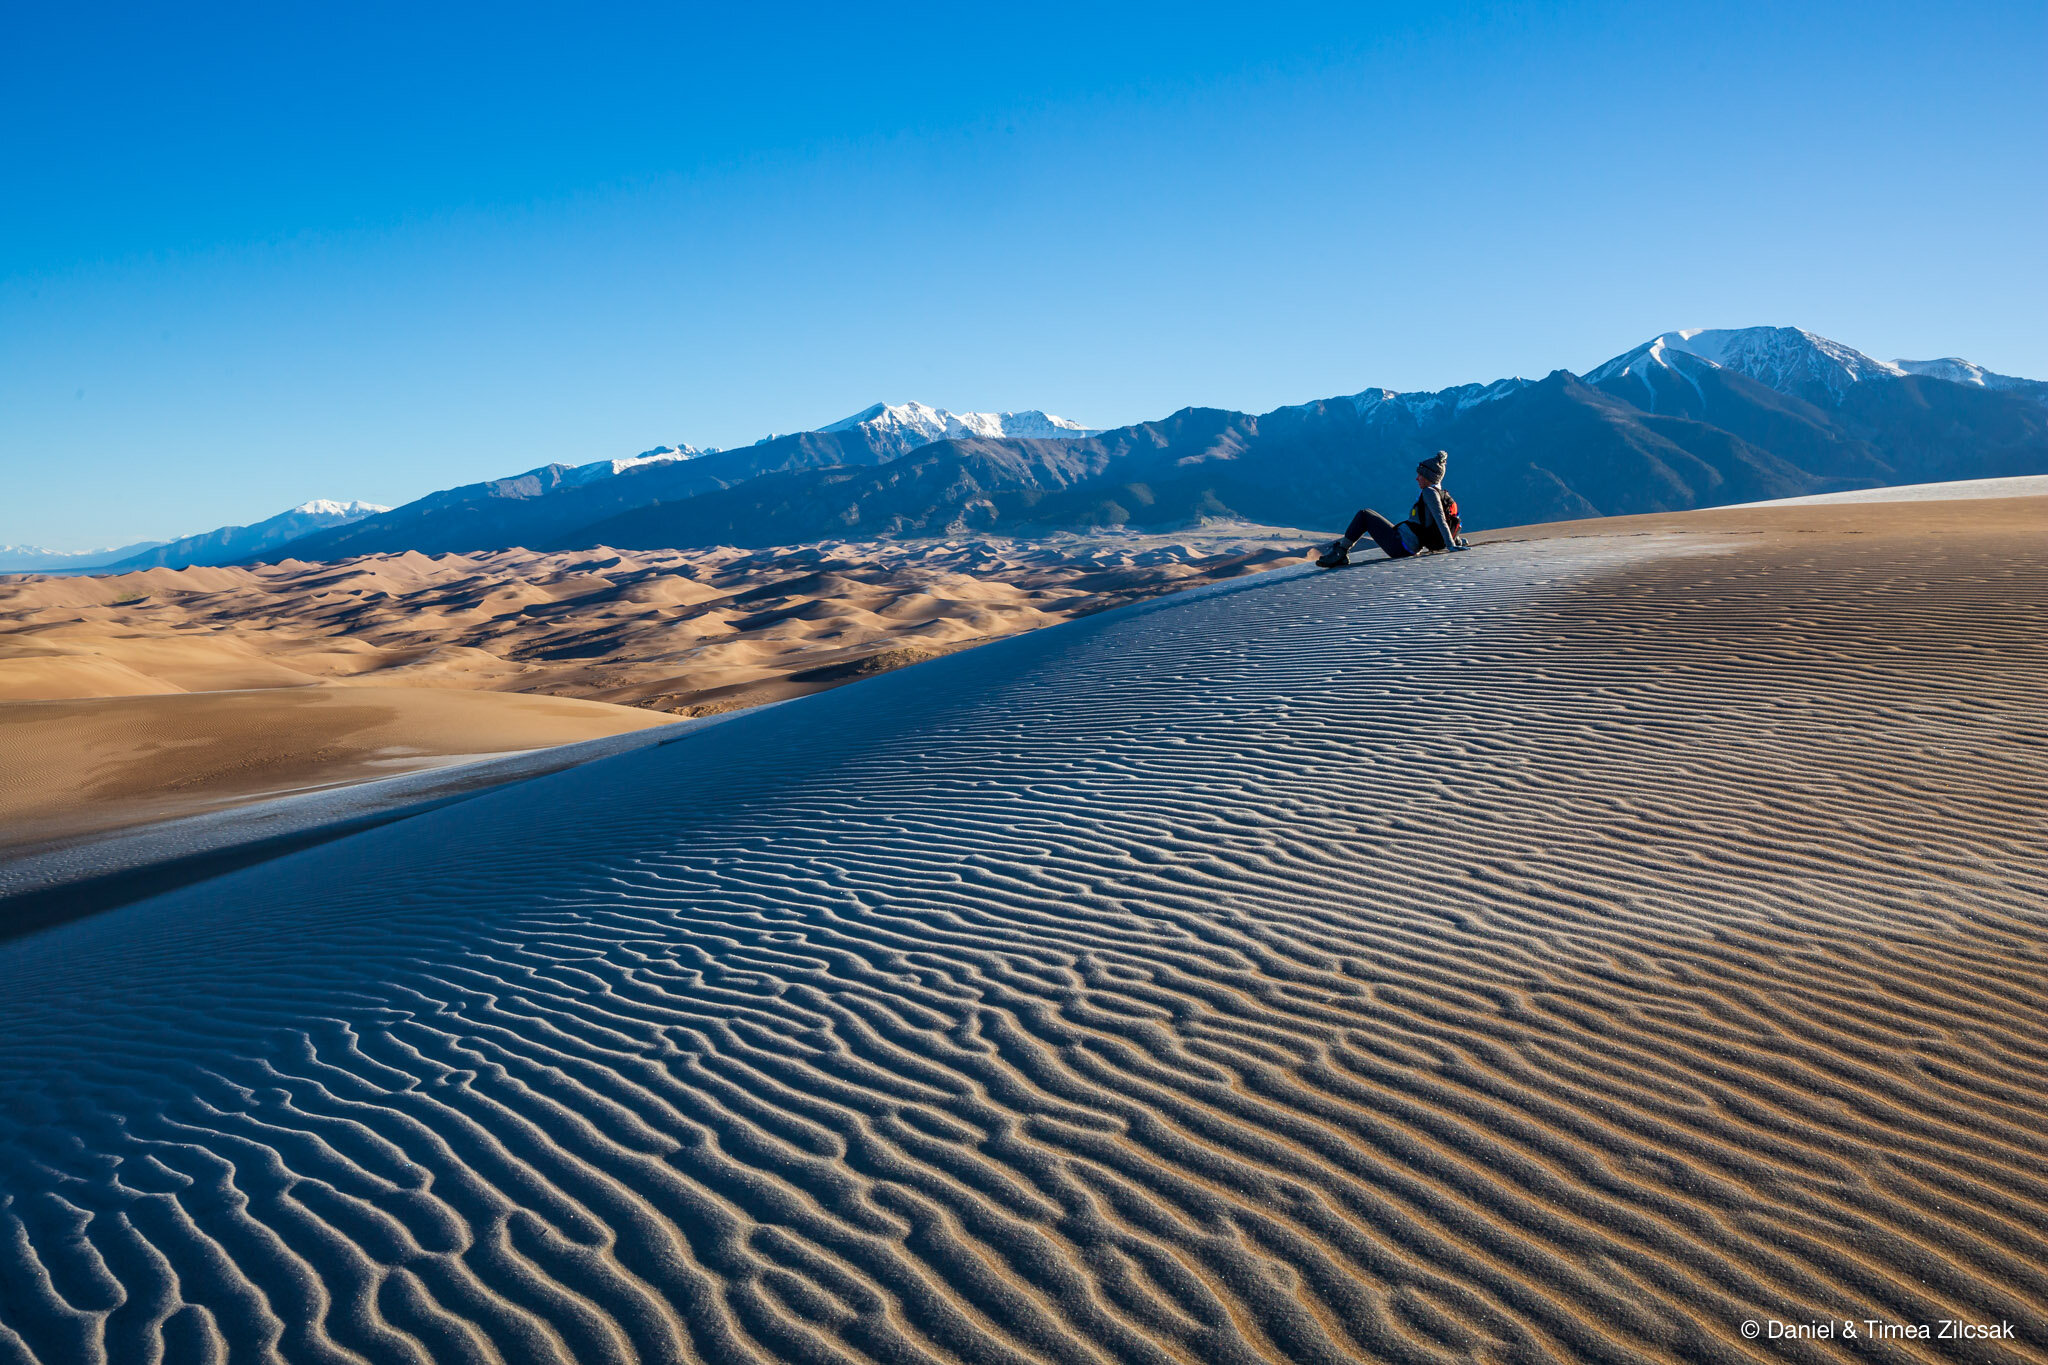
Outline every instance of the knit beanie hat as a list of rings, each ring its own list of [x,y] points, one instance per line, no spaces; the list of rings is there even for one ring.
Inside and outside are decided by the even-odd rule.
[[[1434,456],[1419,463],[1416,468],[1417,474],[1425,477],[1428,483],[1433,486],[1441,483],[1446,473],[1448,457],[1447,452],[1439,451]]]

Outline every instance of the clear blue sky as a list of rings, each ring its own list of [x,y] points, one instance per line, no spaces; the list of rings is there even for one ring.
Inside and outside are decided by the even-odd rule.
[[[256,519],[314,495],[398,503],[442,486],[679,441],[725,446],[820,424],[882,399],[978,410],[1037,407],[1107,426],[1201,404],[1255,410],[1375,386],[1422,388],[1590,365],[1670,327],[1797,323],[1885,358],[1959,354],[2004,371],[2047,377],[2048,8],[2037,1],[1950,6],[1871,4],[1254,5],[857,8],[492,6],[430,15],[413,6],[12,7],[0,53],[0,540],[75,549]]]

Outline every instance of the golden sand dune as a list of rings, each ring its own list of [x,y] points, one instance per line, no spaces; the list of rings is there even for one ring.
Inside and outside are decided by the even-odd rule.
[[[319,686],[249,692],[218,692],[0,704],[0,745],[9,760],[0,778],[0,851],[209,810],[270,796],[385,777],[492,754],[566,744],[669,723],[670,717],[637,709],[563,698],[402,688],[357,689]]]
[[[1297,559],[1306,533],[1254,529],[1163,537],[1116,535],[1019,542],[848,543],[772,551],[501,553],[429,557],[413,552],[334,563],[150,571],[99,578],[0,577],[0,701],[339,684],[542,692],[697,714],[817,691],[828,683],[792,681],[790,675],[842,668],[909,643],[956,648],[1105,609],[1180,586],[1218,580]]]
[[[1299,533],[1249,531],[1156,538],[1121,535],[1027,543],[846,544],[773,552],[390,555],[326,564],[151,571],[100,578],[0,577],[0,735],[31,763],[0,774],[0,849],[182,815],[281,791],[364,781],[426,763],[592,738],[667,720],[774,701],[1175,588],[1291,562],[1304,539]],[[549,697],[578,698],[617,705],[550,706]],[[530,693],[528,704],[491,693]]]
[[[2025,506],[1734,513],[1555,532],[1454,557],[1269,574],[955,654],[0,946],[0,1347],[16,1360],[1147,1361],[2048,1361],[2048,893],[2048,502]],[[1961,1321],[2009,1339],[1867,1341],[1866,1321],[1920,1328]],[[1750,1341],[1742,1324],[1834,1324],[1831,1338]]]

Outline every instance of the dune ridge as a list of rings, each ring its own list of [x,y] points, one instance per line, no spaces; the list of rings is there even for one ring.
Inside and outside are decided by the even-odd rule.
[[[1284,570],[997,642],[0,947],[0,1352],[18,1359],[953,1361],[1955,1360],[1947,1343],[1744,1342],[1744,1319],[2010,1320],[2016,1339],[1970,1343],[1977,1361],[2048,1359],[2048,971],[2048,652],[2034,604],[2048,597],[2037,524],[1935,543],[1922,534],[1581,536],[1329,574]]]

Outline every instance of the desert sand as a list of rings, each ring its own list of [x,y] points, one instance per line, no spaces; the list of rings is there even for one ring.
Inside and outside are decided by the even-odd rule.
[[[339,563],[149,571],[105,577],[0,577],[0,737],[23,761],[0,771],[0,853],[221,809],[223,805],[628,731],[682,717],[715,714],[824,690],[871,674],[1146,597],[1295,561],[1307,533],[1254,528],[1151,537],[1119,534],[1025,542],[845,543],[776,551],[373,556]]]
[[[1515,532],[1474,554],[1267,573],[1058,625],[886,674],[0,945],[0,1347],[15,1360],[1036,1361],[2048,1360],[2048,886],[2048,501],[1731,511]],[[1746,1340],[1744,1322],[2009,1325],[2010,1340]]]
[[[697,715],[801,695],[894,666],[1152,596],[1296,560],[1309,532],[1246,527],[1169,536],[1114,534],[1022,540],[849,542],[771,550],[378,555],[334,563],[150,571],[103,577],[0,576],[0,699],[36,700],[329,685],[539,692]]]
[[[668,724],[672,718],[643,710],[565,698],[410,688],[352,689],[330,685],[280,689],[0,703],[0,744],[9,758],[0,783],[0,857],[56,841],[301,792],[373,780],[518,751],[561,745]]]

